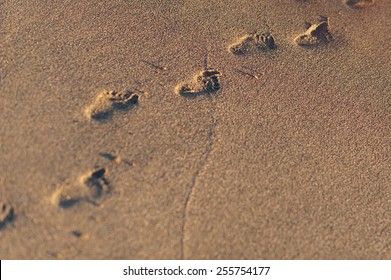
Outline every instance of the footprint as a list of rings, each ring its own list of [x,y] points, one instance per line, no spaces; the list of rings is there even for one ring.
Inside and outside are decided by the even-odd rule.
[[[306,47],[314,47],[320,45],[326,44],[332,40],[332,35],[330,34],[329,27],[329,19],[326,17],[321,17],[319,21],[320,22],[316,24],[306,23],[307,30],[305,33],[301,34],[294,39],[294,42],[298,45]]]
[[[114,111],[119,110],[125,110],[138,103],[139,95],[133,92],[128,90],[120,92],[113,90],[104,90],[99,92],[96,98],[93,103],[85,108],[84,112],[87,118],[101,121],[107,119],[112,115]]]
[[[271,33],[267,33],[259,34],[255,32],[247,35],[239,39],[239,41],[229,46],[229,51],[236,55],[244,55],[252,52],[259,51],[265,51],[272,50],[277,48],[274,38]]]
[[[111,191],[111,187],[108,180],[105,178],[106,168],[100,168],[88,172],[80,177],[75,182],[67,183],[57,188],[55,192],[52,195],[51,200],[53,204],[58,206],[62,208],[68,208],[77,204],[81,202],[87,202],[97,206],[99,206],[98,200]]]
[[[344,0],[345,6],[346,4],[349,8],[356,9],[363,9],[374,5],[375,4],[375,0]]]
[[[1,201],[0,202],[0,229],[2,229],[7,223],[12,221],[14,218],[14,211],[13,207],[10,206]]]
[[[89,234],[85,234],[82,232],[78,230],[74,230],[70,233],[75,237],[80,238],[80,239],[85,241],[89,240],[90,237]]]
[[[220,89],[219,77],[222,75],[219,71],[212,69],[207,69],[194,76],[193,80],[191,81],[180,84],[176,87],[175,92],[184,96],[189,95],[193,95],[205,93],[211,93],[215,92]]]
[[[99,155],[104,158],[110,160],[110,161],[115,163],[118,164],[118,165],[123,163],[131,167],[135,164],[126,159],[123,159],[121,156],[112,154],[110,153],[100,153]]]

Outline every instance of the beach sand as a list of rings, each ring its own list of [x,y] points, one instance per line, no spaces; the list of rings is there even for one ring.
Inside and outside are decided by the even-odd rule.
[[[391,1],[378,0],[372,5],[350,6],[341,1],[305,0],[215,0],[133,1],[117,0],[0,1],[0,203],[0,259],[391,259],[391,32]]]

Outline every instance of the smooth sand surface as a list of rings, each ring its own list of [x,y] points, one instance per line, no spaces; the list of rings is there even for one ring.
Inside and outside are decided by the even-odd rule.
[[[0,197],[1,202],[0,259],[391,259],[391,1],[377,0],[373,6],[356,9],[350,8],[340,0],[226,0],[212,1],[192,0],[156,1],[116,0],[0,1]],[[298,46],[294,40],[312,24],[319,24],[319,16],[328,17],[332,40],[311,46]],[[234,55],[229,48],[245,35],[271,33],[278,49],[264,49],[262,38],[246,54]],[[178,86],[187,85],[191,96],[178,93]],[[208,69],[220,72],[212,78],[202,72]],[[127,93],[136,94],[138,99],[131,102]]]

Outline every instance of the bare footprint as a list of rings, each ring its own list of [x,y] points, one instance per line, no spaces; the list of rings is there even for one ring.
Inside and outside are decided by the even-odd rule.
[[[73,230],[71,233],[74,237],[79,238],[84,241],[90,240],[89,239],[90,237],[88,233],[84,233],[79,230]]]
[[[301,34],[294,39],[294,42],[298,45],[306,47],[313,47],[321,45],[326,44],[332,40],[332,36],[329,30],[329,19],[326,17],[321,17],[319,21],[320,22],[316,24],[306,23],[307,30],[305,33]]]
[[[79,177],[79,179],[73,182],[68,182],[63,185],[59,186],[52,195],[51,200],[52,203],[62,208],[68,208],[77,204],[81,202],[87,202],[97,206],[99,205],[98,200],[111,191],[111,187],[108,181],[105,177],[106,169],[104,168],[100,168],[88,172],[83,175]]]
[[[375,0],[344,0],[345,6],[346,4],[349,8],[356,9],[364,9],[368,7],[372,6],[375,4]]]
[[[269,33],[259,34],[255,32],[247,35],[241,38],[233,44],[229,46],[229,51],[236,55],[244,55],[252,52],[261,51],[266,51],[276,49],[276,44],[273,36]]]
[[[104,120],[108,118],[112,115],[115,110],[125,110],[138,103],[139,96],[138,94],[128,90],[120,92],[113,90],[103,90],[98,93],[96,98],[93,103],[85,108],[84,112],[87,118],[97,120]]]
[[[175,92],[182,95],[193,95],[205,93],[211,93],[215,92],[220,89],[219,77],[222,75],[219,71],[212,69],[208,69],[203,71],[202,71],[194,77],[192,81],[187,82],[179,84],[175,89]]]
[[[110,160],[110,161],[115,163],[118,164],[118,165],[123,163],[129,166],[130,167],[131,167],[135,164],[130,161],[126,159],[123,159],[121,156],[112,154],[110,153],[100,153],[99,155],[104,158]]]
[[[2,229],[7,223],[12,221],[14,217],[14,211],[13,207],[10,206],[1,201],[0,202],[0,229]]]

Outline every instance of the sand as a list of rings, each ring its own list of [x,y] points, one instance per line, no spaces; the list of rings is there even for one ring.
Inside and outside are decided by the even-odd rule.
[[[224,0],[127,1],[123,0],[77,1],[0,1],[0,202],[0,259],[391,259],[391,46],[391,2],[387,0],[365,3],[313,0]]]

